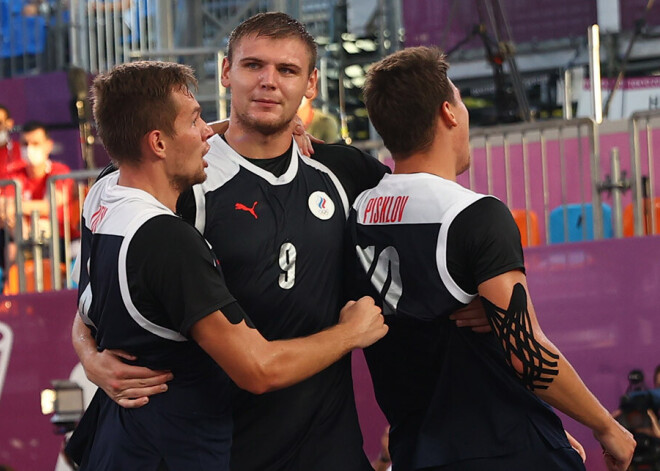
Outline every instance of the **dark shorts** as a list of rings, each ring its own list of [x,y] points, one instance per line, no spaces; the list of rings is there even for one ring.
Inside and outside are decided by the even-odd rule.
[[[535,448],[513,454],[494,458],[470,460],[439,467],[427,468],[418,471],[526,471],[530,470],[537,471],[582,471],[586,469],[578,453],[573,448],[547,449]]]
[[[229,451],[231,439],[231,421],[229,417],[191,417],[153,407],[161,398],[154,398],[150,404],[139,409],[122,409],[99,390],[90,404],[67,446],[67,454],[79,464],[81,471],[122,471],[135,470],[146,471],[177,470],[196,471],[229,471]]]

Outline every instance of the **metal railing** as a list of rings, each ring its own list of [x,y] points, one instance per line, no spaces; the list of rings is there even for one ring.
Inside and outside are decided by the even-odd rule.
[[[511,208],[525,209],[527,216],[527,240],[531,240],[531,211],[541,214],[546,242],[551,240],[550,211],[557,206],[562,208],[564,240],[569,240],[569,230],[567,204],[580,203],[583,220],[587,220],[587,202],[592,204],[594,239],[603,238],[603,224],[602,201],[596,183],[600,181],[600,159],[598,127],[592,119],[584,118],[498,126],[472,130],[470,139],[473,162],[468,173],[467,184],[472,190],[497,196]],[[587,225],[583,224],[583,239],[587,238]]]
[[[3,214],[2,214],[4,234],[4,243],[2,248],[6,253],[8,248],[15,240],[19,249],[23,246],[23,220],[22,197],[22,186],[19,180],[3,179],[0,182],[0,188],[3,192],[2,200],[3,206]],[[16,250],[16,262],[18,269],[18,285],[21,292],[25,291],[26,284],[25,273],[25,259],[23,250]],[[11,207],[13,211],[15,221],[13,231],[8,222],[9,217],[8,213]],[[12,188],[13,195],[20,195],[12,199],[4,194],[7,188]],[[9,261],[5,259],[5,265],[3,268],[3,275],[8,277]]]
[[[15,1],[6,3],[7,8],[0,8],[0,78],[27,74],[40,73],[63,69],[68,63],[69,17],[68,2],[64,0],[51,0],[47,2],[32,3]]]
[[[51,256],[51,276],[53,289],[58,290],[63,288],[62,281],[62,273],[59,266],[63,261],[65,268],[65,288],[73,288],[70,268],[72,264],[73,256],[72,250],[71,215],[80,216],[82,212],[82,207],[87,191],[96,179],[99,173],[99,169],[90,169],[77,171],[66,174],[51,176],[47,181],[47,198],[49,205],[50,236],[47,241]],[[72,181],[75,185],[71,193],[61,192],[61,201],[57,197],[57,182]],[[58,206],[63,208],[61,222],[58,218]],[[81,218],[79,219],[77,225],[79,231]],[[63,233],[60,233],[60,225],[63,229]]]
[[[656,211],[656,193],[655,184],[656,180],[654,160],[656,155],[654,147],[654,134],[658,135],[660,131],[660,110],[652,110],[650,111],[642,111],[634,113],[629,120],[629,128],[631,155],[631,173],[633,196],[633,207],[634,235],[640,236],[646,234],[658,234],[658,215]]]
[[[36,210],[31,214],[24,213],[21,182],[14,180],[0,180],[0,190],[2,190],[2,215],[5,232],[5,247],[13,246],[15,255],[11,259],[6,258],[3,270],[6,279],[4,291],[10,294],[23,293],[27,291],[41,292],[47,289],[73,288],[70,270],[74,256],[74,239],[79,237],[80,216],[83,202],[89,188],[99,173],[98,169],[77,171],[49,177],[46,183],[47,187],[46,199],[49,209],[48,219],[42,218]],[[33,275],[28,278],[28,262]],[[11,219],[14,223],[6,223]],[[66,187],[68,191],[61,191]]]

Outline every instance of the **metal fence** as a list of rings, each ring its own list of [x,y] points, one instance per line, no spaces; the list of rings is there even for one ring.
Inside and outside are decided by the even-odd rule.
[[[69,32],[69,15],[68,2],[64,0],[50,0],[36,3],[17,1],[0,2],[0,78],[24,74],[40,73],[63,69],[69,62],[68,50]]]
[[[660,198],[657,194],[659,177],[655,169],[658,164],[658,153],[654,150],[660,140],[660,110],[635,113],[628,121],[608,122],[598,125],[591,119],[560,120],[472,129],[470,139],[472,151],[472,164],[468,172],[458,177],[459,183],[477,192],[496,196],[509,206],[520,229],[524,245],[539,245],[616,237],[625,237],[660,234]],[[377,155],[388,163],[389,153],[383,152],[382,141],[362,141],[354,144]]]
[[[553,210],[560,208],[560,216],[553,218],[555,226],[554,239],[561,238],[565,241],[571,240],[570,212],[576,203],[583,221],[593,218],[593,225],[581,224],[582,238],[603,238],[603,213],[601,197],[597,187],[591,182],[599,182],[601,169],[598,128],[594,121],[586,119],[561,120],[481,128],[471,131],[472,164],[467,175],[459,177],[459,181],[475,191],[495,195],[513,210],[522,210],[521,216],[525,218],[523,239],[530,242],[534,239],[532,232],[538,231],[546,242],[553,240],[551,217]],[[535,222],[537,215],[543,216]],[[557,224],[563,225],[557,230]]]
[[[47,181],[47,199],[49,206],[49,214],[47,218],[40,217],[37,211],[27,215],[23,210],[22,188],[20,182],[13,180],[0,180],[2,218],[4,230],[4,246],[7,254],[3,271],[5,280],[3,292],[8,295],[26,292],[41,292],[45,290],[68,288],[74,287],[71,277],[72,262],[76,254],[76,241],[80,236],[80,217],[83,201],[89,188],[99,173],[98,169],[77,171],[67,174],[52,176]],[[60,191],[61,187],[66,187],[68,191]]]
[[[660,200],[656,196],[656,182],[655,163],[656,153],[654,147],[654,136],[656,144],[660,133],[660,110],[635,112],[629,120],[629,128],[631,155],[631,173],[633,196],[632,212],[633,216],[633,231],[634,235],[656,234],[660,233],[658,226],[660,219]]]

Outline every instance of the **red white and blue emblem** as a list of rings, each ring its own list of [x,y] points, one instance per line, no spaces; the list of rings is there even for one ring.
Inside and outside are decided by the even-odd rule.
[[[335,211],[335,204],[325,192],[321,191],[315,191],[308,197],[308,206],[313,215],[322,220],[327,220],[331,218]]]

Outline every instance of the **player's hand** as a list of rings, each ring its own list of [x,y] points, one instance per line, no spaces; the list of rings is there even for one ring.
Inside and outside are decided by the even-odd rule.
[[[457,327],[470,327],[474,332],[481,333],[487,333],[492,330],[487,318],[483,305],[479,297],[476,297],[471,303],[450,315],[450,319],[456,322]]]
[[[388,332],[388,327],[384,322],[384,318],[379,307],[375,305],[373,298],[367,296],[356,301],[349,301],[341,311],[340,316],[339,323],[349,328],[352,335],[354,348],[364,348],[374,343],[384,336]]]
[[[174,377],[169,371],[154,371],[144,367],[140,367],[126,364],[121,359],[135,360],[134,356],[120,350],[104,350],[87,359],[83,365],[88,379],[102,389],[111,399],[124,408],[137,408],[146,405],[149,401],[149,396],[167,391],[168,387],[166,383]]]
[[[314,154],[313,143],[323,143],[323,141],[314,137],[306,131],[302,121],[299,116],[296,115],[291,123],[293,136],[301,152],[306,156],[310,157]]]
[[[213,130],[214,133],[220,135],[224,134],[227,130],[229,126],[229,120],[228,118],[223,120],[217,121],[211,123],[207,123],[209,127]]]
[[[575,439],[568,431],[564,430],[565,433],[571,446],[580,456],[584,464],[585,461],[586,463],[586,454],[584,449],[580,442]]]
[[[612,419],[608,428],[601,432],[594,431],[594,436],[599,442],[603,449],[603,455],[608,471],[626,471],[628,468],[632,459],[636,443],[631,433],[613,419]]]

